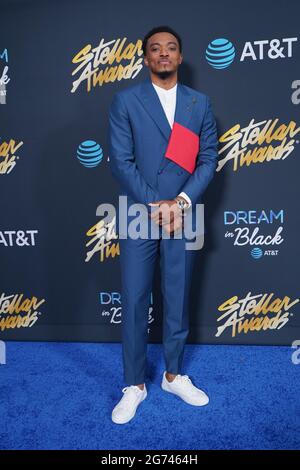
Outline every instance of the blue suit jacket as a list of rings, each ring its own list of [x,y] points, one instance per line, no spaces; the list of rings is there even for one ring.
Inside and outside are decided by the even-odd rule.
[[[193,207],[196,203],[200,203],[203,194],[214,174],[217,164],[218,153],[217,149],[218,143],[216,124],[209,96],[177,82],[176,107],[174,121],[189,129],[200,136],[200,148],[196,161],[196,165],[192,174],[171,160],[164,156],[166,151],[171,132],[171,128],[156,92],[149,77],[141,82],[115,93],[109,111],[109,133],[108,137],[110,166],[113,175],[121,185],[121,195],[128,195],[128,202],[147,204],[154,201],[164,199],[174,199],[182,190],[190,197]]]

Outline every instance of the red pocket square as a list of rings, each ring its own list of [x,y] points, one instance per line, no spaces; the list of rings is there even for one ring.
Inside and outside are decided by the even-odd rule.
[[[183,168],[189,172],[193,173],[195,166],[196,158],[198,154],[200,146],[199,136],[195,133],[189,129],[176,122],[174,122],[168,145],[165,155],[166,158],[170,159]]]

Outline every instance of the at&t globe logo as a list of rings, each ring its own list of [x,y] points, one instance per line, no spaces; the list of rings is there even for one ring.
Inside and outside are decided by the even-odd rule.
[[[212,41],[208,46],[206,50],[205,55],[207,61],[209,65],[216,69],[223,69],[228,67],[233,61],[235,57],[235,49],[232,43],[228,40],[224,38],[219,38]]]
[[[80,144],[77,150],[77,157],[80,163],[84,166],[88,168],[93,168],[97,166],[102,160],[103,156],[103,151],[100,145],[95,142],[96,141],[90,140],[86,140]]]

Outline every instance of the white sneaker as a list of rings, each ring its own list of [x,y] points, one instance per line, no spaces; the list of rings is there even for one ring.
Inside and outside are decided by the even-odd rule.
[[[178,374],[172,382],[169,382],[166,378],[166,370],[163,375],[163,378],[161,386],[163,390],[174,394],[178,396],[187,403],[196,406],[203,406],[208,404],[209,400],[208,396],[204,392],[193,385],[190,378],[186,375],[182,375]]]
[[[147,396],[146,386],[144,383],[144,388],[142,391],[138,386],[134,385],[128,386],[122,389],[122,391],[124,394],[120,401],[114,408],[112,412],[112,422],[119,424],[124,424],[131,420],[134,416],[136,412],[138,406]]]

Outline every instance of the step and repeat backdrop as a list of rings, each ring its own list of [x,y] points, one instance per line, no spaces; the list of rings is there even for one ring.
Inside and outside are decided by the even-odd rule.
[[[190,329],[189,343],[290,344],[300,338],[299,246],[300,104],[300,3],[296,1],[254,1],[247,3],[213,1],[159,2],[79,0],[2,1],[0,5],[0,260],[0,340],[29,340],[117,342],[121,340],[122,304],[119,258],[120,248],[113,220],[106,222],[97,213],[97,207],[104,202],[117,204],[119,188],[111,173],[108,150],[108,112],[114,93],[146,78],[150,74],[143,60],[142,38],[153,27],[167,24],[178,32],[183,42],[183,62],[179,70],[179,81],[210,96],[217,122],[219,142],[219,161],[216,173],[204,196],[205,234],[204,248],[197,252],[191,292]],[[149,307],[149,342],[161,342],[163,313],[158,262]]]

